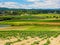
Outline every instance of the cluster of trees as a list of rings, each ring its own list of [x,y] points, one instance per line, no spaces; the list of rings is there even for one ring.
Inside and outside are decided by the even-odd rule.
[[[27,14],[44,14],[51,13],[55,13],[60,14],[60,9],[10,9],[8,10],[0,10],[0,14],[12,15],[16,15]]]
[[[39,16],[41,17],[37,16],[39,17],[35,16],[31,16],[29,15],[40,14],[49,14],[50,13],[55,14],[53,13],[58,14],[60,14],[60,9],[11,9],[3,8],[1,9],[0,7],[0,21],[7,20],[13,20],[18,19],[16,20],[27,19],[29,20],[34,19],[41,19],[52,18],[56,18],[56,19],[60,18],[59,16]],[[30,16],[26,16],[22,17],[19,15],[26,15],[25,14]],[[9,17],[7,16],[4,17],[3,15],[13,15]],[[1,17],[1,15],[2,15],[2,16]],[[16,16],[15,17],[15,15],[16,15]],[[20,16],[17,16],[18,15]]]
[[[35,20],[40,19],[38,20],[43,19],[59,19],[60,17],[60,16],[43,16],[45,17],[39,16],[18,16],[20,17],[16,16],[12,17],[14,16],[7,17],[9,16],[0,16],[0,21],[11,20],[21,20],[19,21],[24,20],[22,21],[27,20]]]

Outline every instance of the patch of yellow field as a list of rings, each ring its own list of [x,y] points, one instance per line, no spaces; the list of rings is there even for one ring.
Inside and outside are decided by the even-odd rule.
[[[56,26],[60,25],[60,22],[13,22],[13,24],[43,24],[54,25],[58,25]],[[12,23],[11,21],[10,23]]]
[[[0,30],[24,30],[28,29],[24,26],[10,26],[12,27],[8,27],[0,28]]]
[[[6,30],[4,31],[9,30],[26,30],[30,31],[31,29],[31,31],[35,30],[36,32],[36,30],[41,31],[59,31],[60,29],[60,27],[56,26],[46,26],[48,27],[44,26],[11,26],[9,27],[4,27],[0,28],[0,32],[2,30]]]

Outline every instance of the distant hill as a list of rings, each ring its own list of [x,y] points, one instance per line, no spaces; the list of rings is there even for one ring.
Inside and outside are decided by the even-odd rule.
[[[60,14],[60,9],[19,9],[13,8],[15,9],[11,8],[7,8],[3,7],[4,8],[0,8],[0,10],[1,14],[3,9],[3,12],[7,10],[9,11],[13,10],[12,11],[16,13],[20,12],[23,13],[24,12],[25,13],[36,14],[45,13],[43,14],[48,13],[56,13]]]
[[[0,6],[0,10],[9,10],[9,8],[1,7]]]
[[[60,10],[60,9],[22,9],[10,8],[0,7],[0,10]]]

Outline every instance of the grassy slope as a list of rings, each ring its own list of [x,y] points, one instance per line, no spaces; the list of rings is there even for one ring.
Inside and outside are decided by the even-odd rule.
[[[4,28],[5,31],[6,29],[8,30],[9,29],[12,30],[13,29],[16,30],[16,27],[19,27],[17,30],[21,30],[22,29],[26,31],[27,30],[27,31],[60,31],[60,20],[58,19],[57,20],[52,19],[52,20],[44,20],[44,19],[43,20],[7,20],[7,21],[2,21],[2,22],[0,22],[0,25],[4,25],[5,24],[7,25],[8,24],[8,25],[14,25],[15,27],[12,27],[12,28],[6,28],[6,29]],[[33,15],[33,18],[34,16],[38,16],[39,17],[39,16],[43,16],[44,18],[45,16],[60,16],[59,14],[37,14],[37,15]],[[20,18],[21,17],[21,18],[27,18],[28,17],[28,18],[32,18],[32,16],[3,16],[3,17],[15,17],[15,18]],[[46,22],[44,24],[39,24],[43,22]],[[20,27],[19,26],[23,27],[22,26],[26,26],[20,29]],[[52,23],[56,23],[56,24],[51,24],[51,21]],[[47,24],[47,23],[50,23],[50,24]],[[59,24],[58,23],[59,23]],[[57,25],[58,24],[58,25]],[[15,29],[14,28],[15,28]],[[26,28],[26,29],[25,29]]]
[[[34,15],[28,15],[30,16],[24,15],[23,16],[17,15],[13,16],[15,15],[10,16],[12,15],[3,16],[0,16],[0,18],[14,18],[11,20],[6,20],[6,22],[60,22],[60,14],[34,14],[36,15],[32,14]],[[55,18],[58,16],[58,19]],[[48,17],[47,18],[47,16],[48,16]],[[42,18],[43,18],[43,19],[42,20]]]
[[[50,20],[46,19],[48,20],[40,19],[42,20],[36,20],[32,19],[34,20],[8,20],[4,22],[60,22],[60,20],[59,19],[53,20],[55,19]]]
[[[26,26],[13,26],[4,28],[0,28],[0,31],[4,30],[3,31],[5,30],[6,31],[14,30],[27,31],[60,31],[60,26],[48,25],[32,25],[28,26],[24,25]]]
[[[21,38],[24,38],[24,39],[27,38],[27,36],[35,37],[37,36],[41,38],[44,38],[45,37],[48,38],[50,37],[53,36],[53,37],[57,37],[58,35],[60,35],[60,32],[59,31],[56,31],[56,32],[55,31],[40,31],[40,32],[39,31],[36,31],[34,32],[34,31],[17,31],[15,30],[15,31],[0,31],[0,38],[2,38],[2,39],[10,39],[12,36],[14,37],[17,38],[17,39],[20,38],[21,39]],[[46,36],[47,36],[47,37]]]
[[[6,21],[0,22],[0,24],[11,24],[9,25],[13,24],[17,26],[13,26],[7,28],[3,28],[3,30],[0,29],[0,38],[7,39],[8,39],[13,36],[13,37],[17,37],[15,38],[20,37],[20,38],[23,37],[24,38],[28,36],[35,37],[33,36],[44,37],[47,35],[47,37],[56,36],[60,35],[60,25],[52,25],[42,24],[38,25],[40,24],[36,25],[38,24],[30,25],[28,26],[24,24],[26,26],[19,26],[21,27],[18,26],[19,24],[23,25],[24,21],[27,25],[28,22],[38,22],[36,23],[41,22],[50,22],[51,24],[51,22],[55,23],[53,22],[60,23],[60,20],[13,20],[9,21]],[[46,15],[45,13],[44,16]],[[51,16],[51,15],[50,14],[50,16]],[[54,16],[55,16],[55,15],[54,14]],[[22,22],[23,22],[23,23],[22,24]],[[9,31],[9,29],[10,29],[10,30]],[[15,30],[12,30],[13,29]]]

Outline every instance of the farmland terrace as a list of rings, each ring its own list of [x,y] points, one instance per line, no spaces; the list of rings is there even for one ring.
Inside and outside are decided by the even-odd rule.
[[[8,9],[8,11],[6,7],[6,10],[0,10],[0,45],[60,45],[60,38],[59,40],[60,36],[60,10],[28,10],[22,9],[24,10],[17,10],[11,9],[13,10]]]

